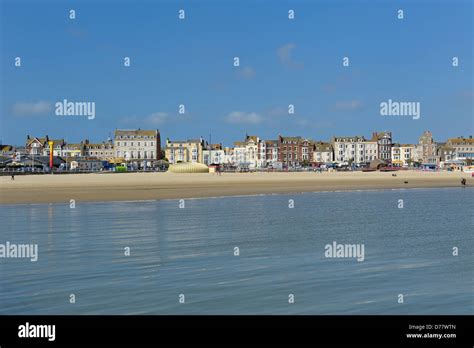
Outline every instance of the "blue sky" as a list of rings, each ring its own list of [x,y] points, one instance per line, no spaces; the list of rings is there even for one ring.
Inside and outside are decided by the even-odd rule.
[[[180,139],[212,136],[212,141],[229,145],[247,134],[255,134],[265,139],[274,139],[278,135],[300,135],[315,139],[329,140],[330,136],[363,135],[370,137],[372,131],[392,130],[395,140],[403,143],[416,142],[423,130],[431,130],[439,142],[449,137],[473,134],[473,2],[468,0],[422,1],[266,1],[234,0],[154,1],[21,1],[1,0],[0,58],[1,62],[0,139],[3,144],[24,144],[26,134],[66,139],[70,143],[86,138],[95,141],[105,140],[117,128],[159,128],[163,138]],[[55,116],[54,103],[63,100],[96,102],[96,118]],[[421,102],[421,118],[380,116],[380,103],[388,100]],[[186,10],[186,20],[178,20],[178,9]],[[288,20],[288,9],[295,9],[295,21]],[[69,20],[69,9],[76,9],[76,20]],[[131,67],[123,67],[123,58],[131,57]],[[342,59],[349,56],[351,66],[343,68]],[[185,104],[186,114],[178,114],[178,104]],[[13,66],[17,55],[23,60],[20,68]],[[451,65],[453,56],[459,57],[459,66],[455,68]],[[397,9],[404,9],[404,20],[397,19]],[[295,104],[295,114],[288,115],[288,104]],[[233,67],[234,56],[240,57],[240,67]]]

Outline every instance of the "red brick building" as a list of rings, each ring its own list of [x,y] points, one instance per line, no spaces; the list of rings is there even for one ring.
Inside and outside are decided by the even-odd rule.
[[[284,166],[289,166],[289,167],[301,165],[306,163],[307,164],[311,163],[313,160],[314,144],[311,140],[300,137],[285,137],[280,135],[278,139],[280,149],[279,150],[279,161],[283,163]]]

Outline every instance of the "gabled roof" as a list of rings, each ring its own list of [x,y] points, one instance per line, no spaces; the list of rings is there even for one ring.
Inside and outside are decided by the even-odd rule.
[[[27,139],[26,146],[28,146],[34,142],[39,142],[43,147],[49,138],[43,137],[45,138],[30,137],[32,138]]]
[[[247,134],[246,139],[247,142],[251,140],[255,142],[259,141],[258,140],[258,137],[256,136],[248,136]]]

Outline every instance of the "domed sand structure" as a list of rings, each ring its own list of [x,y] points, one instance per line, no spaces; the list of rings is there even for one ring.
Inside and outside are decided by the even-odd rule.
[[[179,163],[170,165],[168,170],[171,172],[176,173],[209,173],[209,167],[203,164],[199,163],[184,162],[186,163]]]

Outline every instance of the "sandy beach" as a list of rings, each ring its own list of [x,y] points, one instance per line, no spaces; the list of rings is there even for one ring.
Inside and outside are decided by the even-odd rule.
[[[243,195],[281,193],[293,193],[319,191],[416,188],[451,187],[461,187],[461,178],[466,178],[468,186],[474,186],[474,179],[470,174],[459,172],[439,172],[435,173],[408,171],[398,171],[394,177],[392,172],[345,172],[321,173],[309,172],[287,173],[226,173],[221,176],[213,174],[136,173],[120,173],[53,175],[16,176],[14,180],[7,176],[0,177],[0,204],[69,202],[72,198],[77,201],[109,201],[175,199]]]

